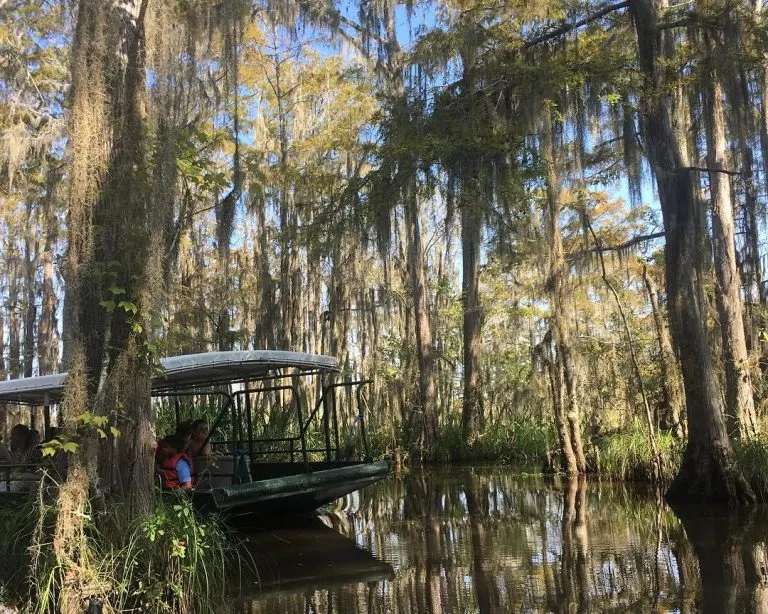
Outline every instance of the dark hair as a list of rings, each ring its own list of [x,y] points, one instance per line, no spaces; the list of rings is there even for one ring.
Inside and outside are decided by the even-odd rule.
[[[193,432],[202,424],[209,424],[207,420],[202,418],[196,420],[191,424],[191,428]]]
[[[11,428],[11,436],[15,433],[22,434],[25,438],[29,437],[30,433],[29,427],[20,423]]]
[[[177,425],[176,430],[174,434],[179,436],[185,439],[191,436],[193,429],[193,422],[189,420],[180,423]]]
[[[182,452],[186,446],[186,442],[185,438],[177,433],[173,433],[175,434],[168,435],[164,440],[166,444],[170,447],[174,448],[178,452]]]

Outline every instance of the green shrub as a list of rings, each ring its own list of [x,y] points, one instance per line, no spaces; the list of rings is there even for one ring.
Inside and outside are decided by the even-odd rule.
[[[638,422],[632,424],[628,430],[609,434],[595,441],[593,446],[588,447],[588,464],[606,477],[623,480],[653,481],[654,456],[646,428]],[[671,480],[679,469],[683,448],[682,442],[666,432],[658,432],[657,437],[657,445],[662,458],[662,481]]]
[[[529,464],[540,464],[545,457],[549,448],[555,439],[550,426],[530,421],[498,421],[490,425],[471,443],[467,441],[461,425],[455,424],[443,426],[434,445],[429,453],[428,458],[434,462],[442,463],[489,462]]]
[[[764,502],[768,502],[768,436],[762,435],[756,439],[748,442],[738,442],[734,444],[734,450],[736,457],[736,461],[754,490],[759,500]]]
[[[216,517],[197,517],[190,501],[180,493],[160,496],[154,511],[142,519],[130,521],[125,508],[112,504],[107,512],[91,517],[81,550],[87,552],[88,569],[78,572],[88,577],[92,595],[104,603],[106,611],[136,611],[164,613],[216,612],[223,599],[228,575],[238,563],[237,550],[231,538]],[[32,611],[41,614],[56,611],[56,604],[62,586],[64,566],[48,543],[56,513],[56,506],[41,507],[37,515],[39,521],[37,539],[33,544],[30,579],[31,602],[36,604]]]

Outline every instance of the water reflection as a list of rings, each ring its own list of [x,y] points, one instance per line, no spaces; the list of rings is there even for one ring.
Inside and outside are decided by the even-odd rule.
[[[580,479],[549,481],[496,468],[455,471],[429,470],[402,481],[390,480],[348,497],[336,512],[323,518],[324,525],[292,528],[289,533],[262,532],[253,536],[263,566],[281,568],[279,585],[264,575],[262,586],[252,593],[242,594],[233,611],[254,613],[403,614],[542,612],[657,612],[768,613],[768,515],[764,507],[738,513],[723,509],[669,509],[658,492],[633,486]],[[299,580],[286,581],[292,573]]]

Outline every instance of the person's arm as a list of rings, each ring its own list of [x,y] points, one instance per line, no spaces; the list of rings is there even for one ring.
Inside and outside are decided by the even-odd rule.
[[[190,465],[185,459],[182,458],[177,461],[176,470],[180,489],[185,490],[190,490],[193,488],[192,481],[192,473]]]

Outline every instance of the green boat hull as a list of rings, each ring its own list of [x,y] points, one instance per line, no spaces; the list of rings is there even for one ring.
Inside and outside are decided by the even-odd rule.
[[[363,463],[321,470],[261,479],[248,483],[193,492],[192,500],[200,510],[218,512],[230,519],[248,519],[258,517],[309,514],[320,507],[385,478],[391,472],[391,462],[386,460],[372,463]]]

